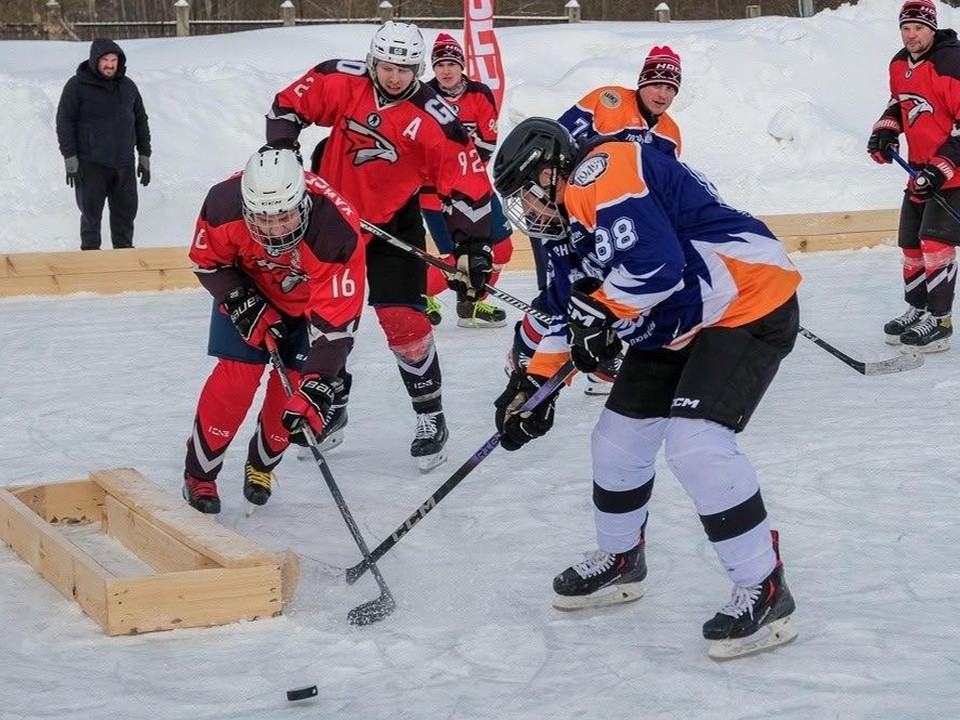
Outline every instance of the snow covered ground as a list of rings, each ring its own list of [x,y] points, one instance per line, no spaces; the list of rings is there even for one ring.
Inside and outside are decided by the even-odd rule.
[[[360,558],[315,465],[289,457],[280,467],[280,486],[268,506],[246,519],[241,508],[242,441],[230,451],[222,477],[223,522],[274,551],[292,547],[304,558],[299,592],[283,617],[216,628],[111,638],[6,548],[0,548],[0,720],[151,718],[155,720],[328,717],[349,719],[746,718],[913,720],[960,718],[960,571],[956,570],[959,376],[954,349],[901,376],[862,377],[802,337],[740,441],[757,467],[797,603],[798,641],[771,654],[719,665],[707,659],[699,627],[727,598],[730,591],[689,500],[664,464],[660,464],[649,528],[647,597],[631,605],[578,615],[550,608],[551,578],[594,546],[590,499],[589,433],[603,401],[583,395],[581,380],[560,396],[558,421],[551,434],[518,452],[495,451],[379,564],[400,606],[385,622],[361,629],[347,625],[346,611],[378,593],[370,577],[347,587],[339,571]],[[758,213],[895,207],[903,181],[901,170],[871,164],[862,150],[868,130],[886,100],[886,61],[898,46],[895,0],[873,0],[804,20],[772,17],[726,23],[608,24],[503,29],[500,34],[509,81],[504,126],[528,114],[555,115],[588,89],[604,82],[631,84],[650,45],[667,41],[683,55],[684,81],[674,109],[685,133],[685,157],[709,176],[731,203]],[[83,478],[93,469],[132,466],[176,493],[196,397],[212,362],[204,353],[209,297],[199,291],[0,300],[0,485]],[[154,183],[143,192],[136,242],[142,246],[185,245],[205,188],[235,169],[258,144],[271,94],[320,58],[362,55],[372,28],[340,26],[122,43],[146,99],[155,136]],[[384,538],[490,436],[510,328],[477,332],[455,328],[447,298],[447,320],[436,330],[444,371],[451,462],[421,477],[407,454],[414,422],[394,364],[373,318],[365,317],[351,362],[355,377],[347,439],[327,460],[371,547]],[[0,42],[0,252],[75,248],[77,219],[55,144],[52,116],[62,83],[87,51],[85,44]],[[880,324],[901,311],[897,250],[881,249],[794,256],[806,279],[800,290],[804,325],[857,358],[877,361],[893,353],[881,340]],[[503,289],[528,300],[535,290],[530,273],[507,273]],[[320,696],[303,704],[287,704],[284,690],[316,683]],[[959,11],[940,6],[941,26],[960,25]]]

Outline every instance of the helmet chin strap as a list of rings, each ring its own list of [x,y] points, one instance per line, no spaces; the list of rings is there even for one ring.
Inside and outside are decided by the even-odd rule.
[[[408,87],[399,94],[393,95],[387,92],[380,84],[376,75],[376,60],[373,65],[368,71],[374,86],[378,109],[407,99],[417,92],[420,86],[420,79],[415,75],[414,79]]]

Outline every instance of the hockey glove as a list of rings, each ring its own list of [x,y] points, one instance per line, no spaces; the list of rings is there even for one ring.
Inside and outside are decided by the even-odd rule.
[[[458,302],[478,299],[484,293],[484,286],[489,279],[492,269],[492,247],[488,239],[470,239],[455,246],[453,252],[459,272],[447,276],[448,286],[457,293]]]
[[[288,398],[281,417],[281,423],[289,432],[290,441],[299,445],[308,445],[302,429],[304,421],[317,438],[332,417],[335,397],[341,383],[337,378],[325,378],[315,373],[304,375],[297,391]]]
[[[301,166],[303,163],[299,140],[292,138],[279,138],[269,142],[260,149],[261,151],[273,149],[274,150],[282,150],[286,149],[294,151],[296,157]]]
[[[622,343],[613,326],[616,319],[610,312],[605,305],[591,296],[602,284],[601,280],[594,278],[583,278],[573,283],[568,304],[568,343],[570,347],[571,357],[578,370],[589,373],[595,372],[599,365],[618,356],[622,348]]]
[[[495,421],[497,429],[501,434],[500,443],[505,450],[515,451],[531,440],[547,433],[553,426],[556,400],[559,389],[537,405],[533,410],[520,414],[519,409],[548,379],[537,375],[529,375],[521,370],[515,370],[511,375],[506,389],[495,401]]]
[[[899,137],[901,130],[896,121],[891,118],[883,117],[874,126],[867,144],[867,151],[873,161],[879,164],[888,164],[892,162],[889,151],[899,152]]]
[[[948,181],[953,177],[955,170],[953,163],[943,157],[935,156],[929,162],[921,167],[917,175],[911,179],[908,185],[909,199],[916,203],[922,203],[928,200]]]
[[[72,188],[76,186],[80,179],[80,170],[78,156],[72,156],[64,159],[67,185]]]
[[[150,167],[150,161],[149,156],[140,155],[138,160],[137,171],[137,175],[140,180],[140,184],[145,188],[149,183],[151,178]]]
[[[277,340],[283,339],[284,331],[283,320],[278,311],[270,305],[257,289],[249,286],[240,286],[228,292],[224,297],[219,308],[228,316],[246,343],[255,348],[262,348],[265,337],[269,331]]]

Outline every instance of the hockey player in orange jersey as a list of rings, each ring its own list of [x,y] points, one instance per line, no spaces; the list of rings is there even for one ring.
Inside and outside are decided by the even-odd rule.
[[[494,181],[510,220],[527,235],[554,243],[549,266],[548,311],[558,319],[548,328],[526,370],[516,370],[495,405],[502,447],[513,451],[552,428],[556,396],[522,416],[515,411],[571,356],[579,370],[589,372],[627,346],[623,365],[592,435],[594,517],[599,549],[554,578],[555,607],[573,610],[639,599],[646,574],[645,538],[656,456],[663,445],[668,465],[693,501],[708,538],[734,586],[730,601],[702,627],[714,658],[732,657],[784,644],[797,635],[790,622],[795,603],[784,581],[777,534],[770,527],[754,468],[736,442],[795,341],[800,321],[796,290],[801,278],[781,244],[762,222],[723,203],[709,181],[669,155],[642,143],[602,140],[580,147],[563,125],[545,118],[531,118],[518,125],[503,142],[494,163]]]

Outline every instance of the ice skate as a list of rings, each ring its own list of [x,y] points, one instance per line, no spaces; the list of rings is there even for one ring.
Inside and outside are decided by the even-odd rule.
[[[243,490],[244,496],[248,502],[255,506],[260,506],[265,505],[271,496],[272,488],[272,484],[275,479],[274,473],[267,470],[259,470],[253,466],[250,462],[246,462],[244,469],[244,481]]]
[[[483,301],[472,302],[465,301],[457,303],[458,326],[469,328],[498,328],[506,325],[506,315],[504,310]]]
[[[202,513],[209,514],[218,514],[222,508],[215,480],[207,480],[196,478],[184,472],[184,484],[182,490],[182,495],[189,505]]]
[[[885,341],[891,345],[897,345],[901,344],[901,335],[908,330],[912,328],[922,321],[925,311],[909,305],[907,310],[901,315],[891,320],[884,325]]]
[[[795,602],[784,580],[782,563],[778,561],[777,566],[772,573],[759,584],[747,587],[735,586],[729,602],[710,620],[703,625],[703,637],[711,641],[708,651],[709,657],[716,660],[725,660],[765,651],[790,642],[798,636],[791,617],[795,607]]]
[[[421,473],[427,473],[447,460],[446,454],[442,451],[448,438],[448,432],[442,411],[432,413],[417,413],[417,431],[411,446],[411,454],[416,460]]]
[[[573,610],[607,606],[631,602],[643,596],[644,590],[642,582],[647,573],[645,561],[644,542],[642,541],[634,548],[624,553],[610,553],[600,550],[587,554],[584,561],[567,569],[555,577],[553,584],[554,590],[553,607],[562,610]]]
[[[595,372],[586,374],[588,384],[584,390],[585,394],[590,395],[609,395],[611,391],[613,383],[619,371],[622,364],[623,358],[623,354],[618,354],[615,358],[601,363]]]
[[[900,335],[901,350],[908,352],[916,352],[927,353],[940,352],[949,349],[949,339],[952,334],[952,320],[949,314],[942,316],[935,316],[926,312],[919,321]]]
[[[426,314],[429,321],[432,326],[436,326],[440,324],[442,320],[441,305],[435,296],[424,296],[426,301]]]

